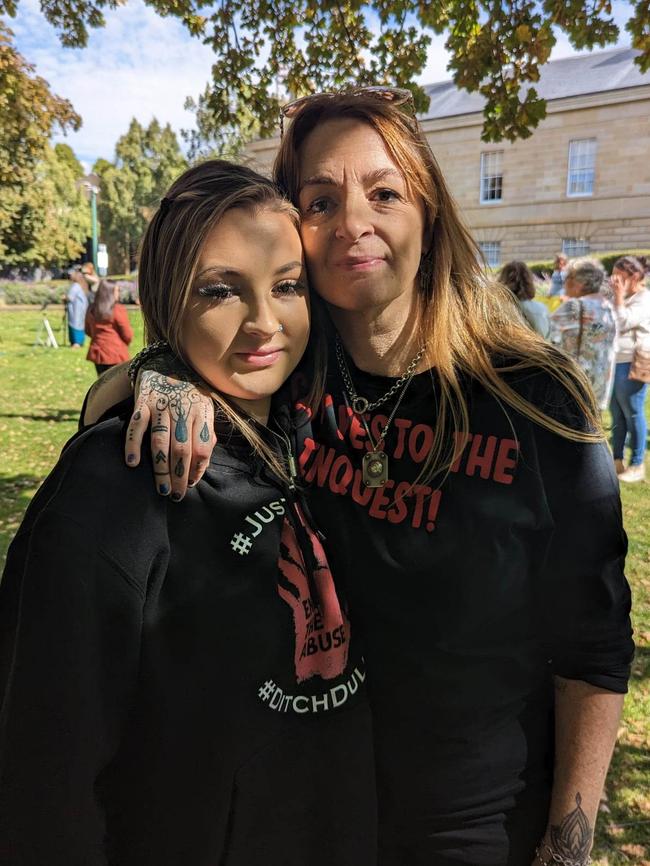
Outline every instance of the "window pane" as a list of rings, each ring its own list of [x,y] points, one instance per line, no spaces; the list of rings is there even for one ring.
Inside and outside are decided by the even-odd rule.
[[[573,258],[587,255],[590,251],[589,239],[579,238],[564,238],[562,241],[562,250],[569,258]]]
[[[592,195],[594,186],[596,147],[596,139],[573,140],[569,144],[569,158],[567,184],[567,195]]]
[[[480,171],[480,202],[498,201],[502,199],[503,182],[502,181],[502,163],[503,151],[489,151],[481,154]]]
[[[499,242],[494,242],[480,242],[479,245],[486,263],[489,267],[494,268],[499,267],[501,260],[500,240]]]

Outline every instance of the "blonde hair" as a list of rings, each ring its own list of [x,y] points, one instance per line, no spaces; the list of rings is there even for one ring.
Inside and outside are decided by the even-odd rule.
[[[274,167],[274,176],[278,185],[297,206],[301,180],[300,150],[311,131],[320,124],[336,119],[353,119],[366,124],[380,135],[390,156],[403,173],[410,195],[422,199],[431,246],[422,256],[419,285],[420,297],[419,338],[426,351],[427,362],[436,368],[441,388],[440,408],[432,448],[420,477],[431,479],[439,471],[448,470],[462,449],[462,437],[450,434],[469,431],[469,411],[460,376],[468,374],[479,382],[495,399],[543,427],[575,442],[603,441],[600,416],[587,378],[571,358],[551,346],[522,322],[513,294],[485,274],[479,249],[461,219],[438,164],[416,120],[391,103],[368,96],[345,94],[313,98],[299,108],[283,137]],[[588,430],[578,430],[550,416],[523,397],[504,379],[504,373],[540,370],[549,374],[566,390],[585,419]]]
[[[297,211],[282,195],[272,181],[261,176],[248,167],[221,160],[209,160],[187,170],[173,183],[150,222],[142,241],[139,257],[138,285],[147,343],[166,340],[177,355],[191,368],[181,343],[181,329],[198,269],[200,255],[206,237],[227,211],[233,208],[243,208],[256,211],[269,209],[287,215],[297,229],[299,221]],[[217,410],[233,429],[237,430],[266,462],[276,475],[288,481],[286,470],[276,453],[264,440],[246,415],[224,395],[211,391]],[[325,348],[320,327],[312,327],[308,349],[312,357],[314,372],[308,403],[313,409],[319,404],[323,388],[325,364]],[[312,315],[317,306],[312,304]]]

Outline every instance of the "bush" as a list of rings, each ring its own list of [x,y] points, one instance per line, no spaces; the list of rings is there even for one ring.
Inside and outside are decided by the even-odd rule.
[[[0,303],[9,305],[26,304],[61,303],[62,297],[66,292],[69,281],[65,280],[49,281],[45,283],[19,282],[0,281]]]
[[[600,261],[605,269],[608,275],[610,275],[614,264],[620,258],[626,255],[638,256],[639,255],[650,258],[650,250],[637,249],[639,250],[633,250],[598,252],[589,253],[588,256]],[[554,266],[554,259],[549,261],[527,262],[528,266],[536,276],[542,277],[544,273],[552,273]]]

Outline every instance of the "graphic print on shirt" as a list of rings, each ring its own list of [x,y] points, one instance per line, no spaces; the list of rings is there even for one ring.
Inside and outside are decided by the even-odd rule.
[[[351,497],[355,503],[367,509],[370,517],[398,524],[408,520],[414,529],[423,528],[430,533],[434,530],[443,492],[425,484],[413,484],[414,478],[408,481],[396,481],[390,478],[384,486],[376,488],[365,487],[362,478],[361,461],[355,461],[335,446],[305,438],[299,458],[299,467],[305,482],[328,488],[334,494]],[[514,480],[520,446],[516,439],[481,433],[459,432],[454,435],[459,454],[450,469],[451,474],[458,473],[509,486]],[[408,418],[395,417],[392,422],[393,445],[385,444],[384,448],[389,458],[389,475],[392,461],[407,460],[419,467],[424,463],[433,445],[434,431],[430,425],[414,422]],[[346,443],[352,451],[363,452],[372,450],[364,425],[348,405],[341,403],[336,409],[331,394],[326,394],[322,405],[321,422],[334,431],[336,440]],[[388,420],[387,414],[366,415],[373,439],[377,441]],[[304,406],[297,404],[296,408],[304,413]]]
[[[305,519],[297,505],[295,509],[313,551],[312,570],[313,581],[309,581],[308,570],[292,524],[285,518],[281,534],[280,548],[278,594],[292,609],[295,637],[295,650],[294,657],[296,680],[299,684],[317,675],[328,681],[344,674],[348,660],[349,638],[349,621],[339,602],[334,582],[322,544]]]

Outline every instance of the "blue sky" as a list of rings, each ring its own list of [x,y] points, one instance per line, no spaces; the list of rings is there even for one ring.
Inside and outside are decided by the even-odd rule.
[[[193,116],[182,108],[187,95],[196,97],[211,77],[212,52],[198,40],[189,36],[181,24],[173,18],[161,18],[140,0],[130,0],[116,9],[105,11],[106,27],[90,32],[88,46],[83,49],[62,48],[54,30],[41,14],[38,0],[20,0],[16,19],[5,19],[15,34],[18,49],[47,81],[55,92],[70,99],[84,122],[80,131],[58,139],[67,141],[81,160],[90,165],[99,156],[112,160],[115,141],[127,128],[132,116],[146,124],[154,115],[163,123],[169,122],[176,131],[193,126]],[[443,36],[433,39],[426,68],[418,80],[422,83],[431,83],[449,78]],[[621,29],[630,15],[630,5],[626,2],[614,2],[614,16]],[[551,58],[555,59],[576,54],[561,33]],[[630,44],[624,33],[621,44]]]

